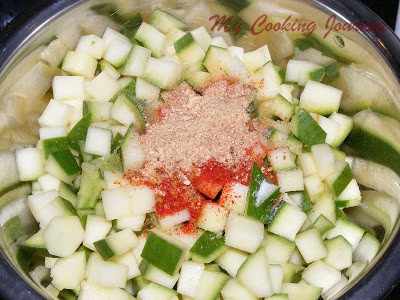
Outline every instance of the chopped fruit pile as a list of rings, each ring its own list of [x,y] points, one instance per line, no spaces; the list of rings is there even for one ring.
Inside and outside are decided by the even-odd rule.
[[[297,55],[289,57],[286,69],[280,68],[272,61],[268,45],[247,52],[220,36],[213,38],[203,26],[189,31],[185,22],[161,9],[155,9],[148,19],[132,18],[120,32],[107,26],[101,36],[90,34],[81,36],[74,47],[65,51],[60,60],[62,72],[52,78],[52,97],[39,119],[40,138],[36,146],[15,150],[14,168],[18,181],[29,183],[29,191],[18,190],[25,195],[4,208],[1,225],[8,244],[13,245],[20,268],[54,298],[89,300],[118,299],[163,300],[192,299],[203,300],[226,299],[330,299],[359,277],[378,253],[394,226],[399,210],[396,199],[382,193],[372,172],[378,169],[388,178],[399,178],[396,173],[384,166],[348,156],[341,147],[345,144],[360,154],[399,171],[399,123],[393,118],[368,110],[362,110],[352,118],[341,111],[343,91],[329,84],[339,76],[339,68],[346,68],[336,54],[331,58],[312,37],[295,40]],[[361,191],[361,184],[376,190]],[[229,7],[230,1],[218,1]]]

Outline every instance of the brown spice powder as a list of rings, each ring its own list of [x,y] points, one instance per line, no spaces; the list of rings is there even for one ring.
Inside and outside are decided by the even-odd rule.
[[[257,131],[248,126],[249,122],[249,116],[246,111],[255,91],[253,87],[241,84],[230,85],[227,80],[219,80],[208,86],[200,96],[185,82],[174,90],[166,93],[163,96],[167,106],[162,112],[163,117],[160,121],[148,126],[146,132],[142,137],[146,158],[146,162],[143,170],[143,175],[152,177],[156,176],[157,170],[164,170],[167,174],[179,170],[189,173],[194,166],[198,166],[212,159],[230,166],[237,165],[247,157],[246,150],[259,142]]]

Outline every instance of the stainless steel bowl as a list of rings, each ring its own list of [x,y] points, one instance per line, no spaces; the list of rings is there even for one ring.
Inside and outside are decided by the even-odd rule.
[[[21,60],[38,47],[49,41],[59,32],[86,18],[90,7],[94,4],[105,1],[97,0],[70,0],[56,1],[41,1],[34,10],[25,13],[13,21],[0,35],[0,112],[5,109],[2,96],[15,81],[19,80],[24,73],[23,68],[16,74],[17,67]],[[400,258],[400,233],[397,227],[379,255],[370,266],[368,272],[351,286],[342,292],[341,299],[381,299],[400,281],[400,269],[398,265]],[[352,38],[371,54],[372,62],[387,82],[395,94],[399,96],[400,68],[400,39],[387,27],[384,33],[378,34],[373,32],[351,33]],[[275,0],[279,3],[300,5],[309,19],[323,18],[322,12],[328,15],[336,14],[338,19],[345,22],[384,23],[379,17],[358,1],[316,0]],[[1,244],[0,267],[0,299],[40,299],[46,296],[32,281],[18,271],[2,237],[0,237]],[[1,150],[15,148],[22,144],[32,144],[35,140],[33,119],[24,120],[33,125],[33,133],[23,134],[23,129],[18,136],[18,129],[10,142],[8,139],[0,139]],[[167,1],[153,1],[137,0],[141,10],[147,11],[158,2]],[[196,1],[188,0],[171,1],[187,7]],[[0,114],[0,118],[11,117]]]

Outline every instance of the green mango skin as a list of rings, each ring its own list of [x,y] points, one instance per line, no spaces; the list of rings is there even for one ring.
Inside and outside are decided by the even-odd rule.
[[[251,176],[251,181],[249,191],[247,197],[246,215],[261,222],[265,224],[269,223],[271,219],[271,212],[272,204],[277,201],[280,191],[278,187],[268,198],[262,200],[261,203],[257,203],[257,194],[263,181],[267,181],[264,176],[261,169],[258,165],[254,163],[253,166]]]
[[[302,141],[305,145],[310,146],[325,143],[326,133],[311,116],[308,112],[303,109],[301,109],[295,116],[293,121],[296,128],[294,133],[300,141]]]
[[[144,248],[141,255],[143,259],[147,261],[151,264],[160,269],[166,273],[172,276],[175,274],[182,260],[184,254],[184,250],[177,246],[164,239],[153,232],[150,232]]]
[[[68,137],[58,137],[56,138],[51,138],[42,140],[42,144],[45,158],[47,159],[50,154],[56,151],[60,150],[69,149],[69,145],[70,146]]]
[[[217,258],[215,256],[220,254],[220,252],[224,250],[225,246],[225,237],[220,234],[212,233],[214,232],[205,231],[198,239],[195,243],[190,250],[190,254],[194,257],[197,257],[198,262],[210,262]]]
[[[85,141],[86,139],[87,132],[91,122],[91,113],[87,114],[73,127],[68,136],[70,145],[71,148],[78,151],[80,150],[79,141]]]
[[[352,131],[346,140],[345,143],[353,149],[361,156],[386,166],[394,170],[398,174],[400,175],[400,154],[393,146],[379,138],[379,136],[369,132],[357,126],[358,127],[354,127]]]

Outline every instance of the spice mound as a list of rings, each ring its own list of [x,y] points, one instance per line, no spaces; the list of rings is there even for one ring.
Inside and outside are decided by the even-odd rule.
[[[142,139],[146,155],[146,163],[143,171],[153,178],[155,170],[163,170],[167,173],[175,172],[180,169],[183,173],[192,172],[194,166],[200,166],[212,159],[229,167],[241,164],[247,158],[247,150],[258,142],[257,132],[251,125],[249,116],[246,110],[255,94],[254,88],[241,84],[231,84],[226,80],[219,80],[208,86],[201,95],[197,94],[187,83],[183,83],[173,91],[164,94],[166,105],[162,110],[159,122],[149,125]]]
[[[259,131],[251,119],[247,109],[256,96],[256,92],[253,87],[242,84],[232,84],[227,80],[221,79],[209,85],[201,95],[197,93],[187,84],[183,83],[174,90],[163,94],[165,104],[159,112],[157,122],[147,126],[146,133],[141,137],[146,157],[146,162],[142,169],[127,175],[131,183],[140,182],[150,184],[156,193],[155,213],[158,221],[167,223],[170,217],[184,221],[178,228],[176,232],[195,233],[198,225],[209,222],[204,211],[211,210],[216,216],[227,212],[223,204],[230,203],[235,200],[226,200],[226,194],[232,184],[249,185],[251,166],[256,159],[255,150],[260,147]]]

